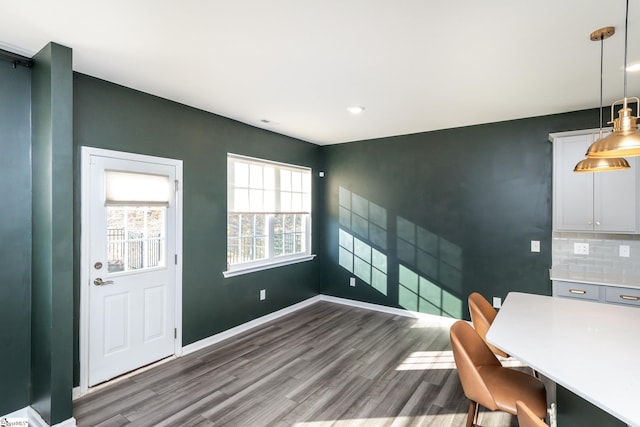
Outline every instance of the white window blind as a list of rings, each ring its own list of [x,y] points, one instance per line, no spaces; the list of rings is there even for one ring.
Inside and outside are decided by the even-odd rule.
[[[168,176],[107,170],[105,173],[105,205],[137,205],[160,206],[168,206],[170,199],[170,185]]]
[[[311,174],[310,169],[233,155],[228,155],[228,212],[241,213],[311,213]]]

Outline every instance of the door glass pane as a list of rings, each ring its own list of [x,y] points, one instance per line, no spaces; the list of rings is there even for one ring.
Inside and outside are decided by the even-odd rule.
[[[165,266],[166,261],[165,250],[166,239],[165,234],[165,220],[166,208],[151,206],[142,207],[138,206],[107,206],[107,257],[109,273],[144,269]]]

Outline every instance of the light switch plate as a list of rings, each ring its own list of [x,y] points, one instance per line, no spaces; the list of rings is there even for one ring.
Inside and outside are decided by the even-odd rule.
[[[499,297],[493,297],[493,307],[496,308],[501,308],[501,298]]]
[[[540,241],[536,240],[531,240],[531,252],[540,252]]]

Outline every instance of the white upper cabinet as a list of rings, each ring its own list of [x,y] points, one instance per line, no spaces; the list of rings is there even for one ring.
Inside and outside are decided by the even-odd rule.
[[[637,206],[639,200],[638,193],[638,158],[628,158],[631,169],[620,171],[589,173],[579,173],[573,172],[575,165],[584,158],[588,147],[598,136],[597,131],[559,133],[550,135],[553,147],[553,231],[579,231],[621,233],[638,233]]]

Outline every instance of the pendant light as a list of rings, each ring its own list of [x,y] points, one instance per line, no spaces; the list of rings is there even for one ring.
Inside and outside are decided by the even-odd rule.
[[[630,166],[627,160],[623,158],[587,158],[577,163],[574,169],[574,172],[600,172],[630,169]]]
[[[611,120],[610,124],[613,124],[613,132],[607,137],[597,141],[590,146],[586,155],[589,158],[611,158],[635,156],[640,156],[640,132],[638,131],[637,122],[640,116],[633,116],[631,110],[628,106],[628,100],[635,100],[637,110],[640,100],[636,97],[627,98],[627,50],[629,2],[628,0],[626,1],[624,58],[624,98],[613,103],[611,109]],[[618,111],[619,117],[613,120],[614,110],[614,106],[622,102],[622,108]]]
[[[587,158],[577,163],[573,172],[598,172],[619,170],[631,168],[629,164],[624,158]],[[602,109],[603,99],[603,45],[604,39],[608,38],[615,34],[615,27],[605,27],[595,31],[590,34],[591,41],[600,41],[600,98],[599,111],[600,115],[599,126],[599,136],[596,142],[603,139],[602,119],[603,119]]]

